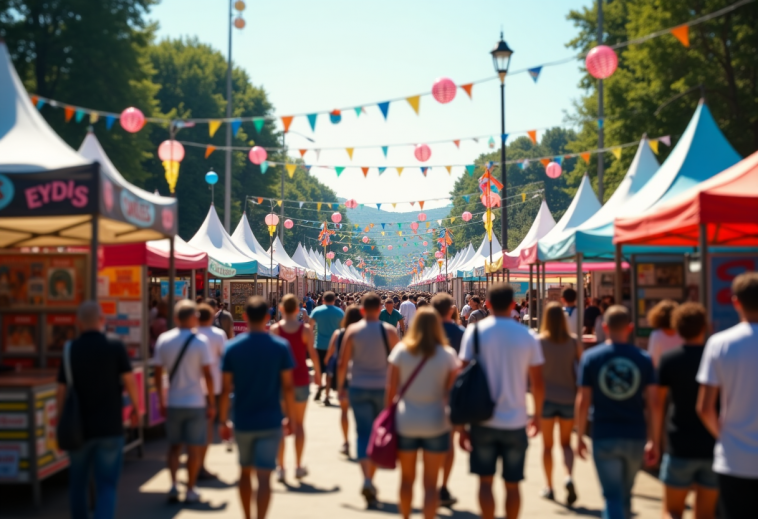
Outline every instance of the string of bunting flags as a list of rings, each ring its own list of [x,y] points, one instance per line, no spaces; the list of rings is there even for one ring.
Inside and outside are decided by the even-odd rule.
[[[260,133],[266,122],[280,121],[286,133],[295,118],[305,117],[311,129],[315,132],[318,116],[328,116],[331,124],[339,124],[342,120],[343,112],[353,113],[356,119],[367,113],[366,107],[376,106],[385,120],[388,118],[390,105],[399,102],[408,105],[416,114],[420,114],[421,98],[431,95],[439,102],[444,104],[452,101],[458,89],[462,90],[469,98],[473,100],[473,86],[498,79],[497,75],[458,85],[448,78],[440,78],[434,83],[432,90],[414,95],[394,98],[385,101],[370,103],[342,108],[281,116],[261,116],[205,118],[189,118],[178,120],[165,117],[146,117],[138,109],[131,107],[119,113],[74,105],[36,94],[31,95],[33,104],[39,109],[47,105],[63,109],[66,122],[73,120],[77,122],[87,121],[92,125],[103,119],[107,129],[111,129],[117,119],[127,131],[139,131],[147,122],[165,125],[192,126],[196,124],[208,124],[209,136],[213,137],[223,123],[230,124],[235,135],[243,123],[252,122],[256,131]],[[724,15],[756,0],[741,0],[736,3],[693,20],[610,46],[614,50],[637,44],[666,35],[670,35],[677,39],[684,47],[690,47],[689,28]],[[560,65],[587,57],[585,53],[580,53],[565,58],[509,72],[507,78],[516,75],[527,74],[536,84],[544,68]],[[124,123],[124,119],[131,122]]]

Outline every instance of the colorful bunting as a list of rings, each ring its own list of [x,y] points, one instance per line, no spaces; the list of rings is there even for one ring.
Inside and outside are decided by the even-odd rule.
[[[461,87],[468,95],[471,100],[472,98],[472,93],[473,83],[467,83],[469,84],[460,85],[460,89]]]
[[[90,119],[90,124],[94,124],[98,122],[99,118],[99,114],[96,112],[92,112],[93,113],[90,113],[89,121]]]
[[[76,110],[75,119],[76,122],[78,123],[82,121],[84,117],[85,113],[83,110]]]
[[[282,205],[282,200],[277,200],[277,205],[281,207]]]
[[[43,99],[39,99],[35,104],[36,107],[39,111],[45,104],[45,100]]]
[[[213,120],[208,122],[209,136],[212,138],[215,134],[223,122],[219,120]]]
[[[258,197],[257,201],[259,205],[262,204],[263,200],[263,197]]]
[[[382,151],[386,159],[388,151],[388,146],[382,146]]]
[[[420,97],[421,96],[417,95],[416,96],[412,96],[405,99],[410,105],[418,116],[419,112],[420,106]]]
[[[550,159],[546,158],[542,158],[544,159],[540,159],[540,162],[544,165],[542,166],[547,167],[550,162],[551,162]]]
[[[317,204],[317,211],[321,211],[322,204],[323,203],[319,202]]]
[[[312,131],[315,131],[315,128],[318,115],[319,114],[316,113],[312,114],[308,114],[307,117],[309,123],[311,127]]]
[[[75,113],[75,109],[72,107],[67,107],[64,107],[64,112],[65,122],[69,122],[71,120]]]
[[[269,166],[269,164],[267,161],[263,161],[260,166],[261,172],[263,174],[265,174]]]
[[[426,202],[423,201],[419,201],[419,205],[422,210],[424,206],[424,204]],[[428,224],[427,225],[428,227]]]
[[[445,168],[446,168],[449,175],[451,174],[452,166],[445,166]]]
[[[532,143],[536,145],[537,143],[537,131],[535,130],[530,130],[528,131],[527,132],[528,136],[532,142]]]
[[[648,139],[648,144],[655,154],[658,154],[659,144],[658,140],[656,139]]]
[[[460,148],[460,140],[453,140],[453,143],[457,146],[455,147]]]
[[[526,197],[526,193],[521,193],[522,203],[525,202]]]
[[[610,149],[611,152],[615,157],[618,161],[621,157],[622,149],[621,147],[615,147]]]
[[[689,32],[689,27],[686,25],[681,25],[670,30],[670,33],[685,47],[690,47]]]
[[[286,169],[290,178],[293,178],[297,165],[295,164],[286,164]]]
[[[378,210],[379,210],[382,204],[381,203],[377,203],[376,205]],[[373,224],[371,224],[371,227],[373,227]]]
[[[399,177],[402,173],[404,168],[402,167],[396,167],[396,169]]]
[[[467,172],[470,176],[473,176],[475,169],[475,165],[471,164],[473,165],[466,165],[465,168]]]
[[[236,119],[231,122],[232,135],[236,136],[241,126],[242,122],[240,119]]]
[[[346,148],[346,151],[350,159],[351,161],[353,157],[354,148]]]
[[[604,119],[601,118],[597,120],[597,125],[599,129],[603,129],[604,125]]]
[[[338,177],[341,175],[345,168],[346,167],[335,167],[335,171]]]
[[[261,118],[259,119],[254,119],[253,122],[254,127],[256,131],[256,132],[260,133],[261,132],[265,122],[265,119]]]
[[[288,132],[293,119],[293,116],[282,116],[281,119],[282,124],[283,124],[285,134],[287,132]]]
[[[527,70],[529,76],[533,79],[534,83],[537,83],[537,81],[541,72],[542,68],[542,66],[537,66],[539,67],[535,67],[528,69]]]
[[[387,102],[382,102],[377,104],[385,120],[387,119],[388,115],[389,105],[389,101],[385,101]]]
[[[658,140],[663,143],[667,146],[671,147],[671,140],[670,135],[666,135],[659,138]]]
[[[308,150],[306,149],[300,149],[298,150],[301,157],[301,158],[304,157],[304,156]]]
[[[362,173],[363,171],[364,178],[366,178],[368,173],[369,169],[368,167],[361,167]]]
[[[356,117],[359,117],[361,114],[363,110],[363,108],[361,107],[355,107],[354,110],[356,114]]]
[[[378,170],[379,175],[380,175],[388,168],[384,167],[379,167]]]
[[[581,153],[580,156],[585,162],[585,163],[589,164],[591,155],[589,152],[583,152],[585,153]]]
[[[428,167],[421,167],[420,169],[422,173],[424,176],[425,178],[427,175]]]
[[[205,157],[206,159],[215,151],[216,147],[211,145],[208,145],[205,152]]]

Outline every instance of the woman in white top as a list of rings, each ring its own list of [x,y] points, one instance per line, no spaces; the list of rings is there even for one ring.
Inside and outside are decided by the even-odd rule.
[[[451,425],[447,413],[448,396],[458,371],[458,363],[454,350],[450,348],[439,316],[432,307],[428,306],[418,310],[404,339],[392,351],[389,357],[390,367],[388,371],[385,398],[385,404],[388,408],[420,364],[424,362],[398,403],[396,418],[398,438],[398,458],[401,466],[400,511],[403,518],[410,517],[418,449],[423,450],[424,473],[423,480],[425,493],[423,510],[425,519],[435,519],[438,505],[437,480],[450,446]]]
[[[647,316],[647,320],[650,327],[654,329],[649,338],[648,346],[647,350],[652,359],[653,364],[657,369],[662,354],[682,346],[684,341],[672,327],[671,318],[674,311],[678,306],[677,302],[670,300],[662,300],[649,310]]]

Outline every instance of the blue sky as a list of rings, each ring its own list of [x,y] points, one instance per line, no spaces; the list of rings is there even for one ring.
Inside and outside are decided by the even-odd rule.
[[[366,203],[428,200],[447,196],[464,167],[454,167],[450,176],[443,167],[431,169],[425,179],[417,168],[421,165],[439,166],[468,164],[488,148],[489,135],[499,142],[500,126],[499,81],[474,85],[472,100],[460,88],[451,104],[440,105],[430,96],[421,97],[420,116],[405,101],[391,104],[386,122],[375,103],[430,91],[435,79],[445,76],[459,85],[495,75],[489,53],[503,28],[506,40],[514,52],[510,70],[519,70],[572,55],[565,45],[578,31],[565,17],[569,10],[591,4],[589,0],[475,0],[468,2],[445,0],[325,0],[313,1],[280,0],[265,2],[247,0],[243,16],[247,27],[233,31],[233,61],[247,71],[255,84],[265,88],[278,116],[314,112],[359,105],[366,107],[362,116],[344,112],[341,124],[332,125],[326,116],[320,116],[313,133],[305,117],[295,118],[290,129],[315,139],[316,145],[291,132],[287,141],[293,157],[299,157],[298,148],[341,148],[306,154],[306,163],[314,165],[311,173],[342,196]],[[512,135],[531,129],[565,125],[565,116],[579,96],[580,62],[576,61],[544,69],[536,85],[527,74],[512,75],[506,82],[506,132]],[[159,37],[193,36],[227,53],[228,2],[220,0],[162,0],[149,16],[160,24]],[[333,170],[317,169],[316,164],[339,166],[417,166],[403,171],[400,177],[390,168],[380,177],[373,168],[366,179],[358,168],[346,169],[338,179]],[[391,147],[385,159],[379,146],[401,143],[423,143],[441,140],[449,142],[431,145],[432,157],[423,165],[414,158],[413,146]],[[451,140],[486,135],[478,143],[463,141],[458,150]],[[376,145],[375,149],[356,149],[351,161],[343,148]],[[411,211],[410,204],[397,204],[397,211]]]

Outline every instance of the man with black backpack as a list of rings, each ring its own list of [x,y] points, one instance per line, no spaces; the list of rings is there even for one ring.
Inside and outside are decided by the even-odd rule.
[[[480,478],[479,499],[482,519],[495,519],[495,506],[492,486],[498,459],[502,460],[503,477],[506,489],[505,516],[511,519],[517,519],[520,508],[519,482],[524,479],[524,465],[528,444],[527,431],[531,437],[539,434],[544,395],[544,382],[542,368],[544,361],[539,340],[529,328],[521,325],[510,317],[515,304],[513,288],[507,284],[497,284],[490,288],[487,300],[492,315],[468,327],[462,339],[460,357],[467,365],[475,360],[485,374],[489,394],[480,399],[490,398],[492,408],[491,418],[470,424],[470,430],[463,432],[460,437],[461,447],[471,452],[470,471]],[[527,377],[530,381],[534,402],[534,415],[529,419],[526,405]],[[451,419],[456,424],[456,415],[460,415],[461,402],[456,402],[455,387],[451,399]],[[468,407],[481,407],[472,403]],[[465,378],[466,370],[459,377]]]
[[[214,387],[211,369],[213,363],[209,342],[203,335],[195,333],[194,329],[198,326],[198,307],[192,300],[182,300],[174,307],[174,317],[178,327],[164,333],[157,340],[154,359],[156,388],[161,413],[166,419],[165,427],[169,443],[168,463],[172,484],[167,498],[173,502],[178,500],[178,493],[176,476],[179,466],[179,459],[183,445],[187,446],[187,464],[188,480],[185,501],[189,503],[199,502],[200,497],[194,489],[201,463],[203,449],[207,443],[207,421],[214,419],[216,411],[214,391],[209,391],[206,399],[201,382],[204,378],[207,389]],[[168,372],[168,402],[163,399],[163,373]]]

